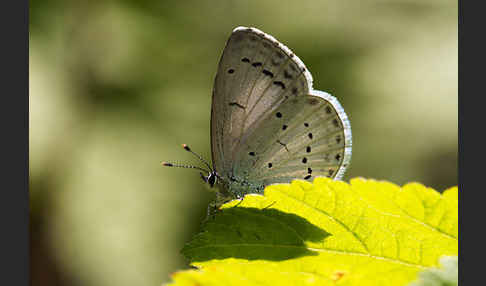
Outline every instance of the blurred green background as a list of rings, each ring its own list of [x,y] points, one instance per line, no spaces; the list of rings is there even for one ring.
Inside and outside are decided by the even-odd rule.
[[[186,143],[206,158],[210,158],[209,124],[212,86],[220,55],[233,28],[240,25],[256,27],[272,35],[292,49],[306,64],[314,76],[314,87],[331,93],[339,99],[350,119],[353,133],[353,154],[350,168],[344,179],[360,176],[391,181],[398,184],[416,180],[439,190],[457,184],[457,81],[458,60],[457,1],[427,0],[305,1],[84,1],[30,1],[30,141],[31,271],[32,285],[159,285],[170,280],[170,272],[189,267],[179,251],[198,229],[212,195],[204,186],[197,172],[159,167],[162,160],[196,162],[179,144]]]

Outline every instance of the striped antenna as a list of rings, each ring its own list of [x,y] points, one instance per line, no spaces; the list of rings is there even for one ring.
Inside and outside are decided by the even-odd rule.
[[[191,169],[195,169],[206,172],[211,172],[207,170],[196,166],[188,165],[184,165],[176,164],[169,162],[161,162],[161,165],[169,167],[187,168]]]
[[[187,151],[191,153],[197,157],[197,158],[207,166],[209,170],[213,171],[213,167],[212,169],[209,164],[208,164],[206,160],[205,160],[198,154],[192,151],[187,144],[183,144],[182,147]]]

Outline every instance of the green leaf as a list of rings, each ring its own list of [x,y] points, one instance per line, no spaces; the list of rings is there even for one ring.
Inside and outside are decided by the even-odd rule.
[[[441,268],[431,268],[420,273],[419,274],[419,279],[412,283],[408,286],[454,286],[458,285],[458,256],[447,256],[440,259]]]
[[[289,184],[273,185],[266,188],[263,195],[248,195],[241,201],[233,201],[222,206],[220,212],[207,220],[203,226],[203,231],[184,247],[183,253],[197,269],[178,272],[172,275],[175,285],[246,285],[251,284],[274,285],[305,285],[309,284],[332,285],[337,283],[345,285],[405,285],[416,279],[418,272],[437,266],[439,257],[443,255],[458,255],[458,215],[457,187],[446,190],[442,195],[434,190],[417,183],[410,183],[401,188],[391,183],[360,179],[352,179],[350,184],[325,178],[316,178],[313,183],[297,180]]]

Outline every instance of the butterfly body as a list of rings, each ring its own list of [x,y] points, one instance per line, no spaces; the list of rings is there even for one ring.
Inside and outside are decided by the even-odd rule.
[[[211,116],[211,145],[213,166],[205,181],[219,188],[218,195],[219,200],[238,198],[250,193],[262,193],[266,186],[277,183],[288,183],[294,179],[311,180],[316,177],[323,176],[338,179],[342,177],[351,157],[351,130],[349,121],[340,104],[336,98],[325,92],[314,90],[312,86],[312,76],[301,60],[288,48],[271,36],[255,28],[236,27],[227,42],[220,60],[213,90]]]
[[[220,193],[226,193],[225,190],[228,190],[229,195],[235,198],[242,198],[245,194],[252,193],[262,193],[264,188],[265,187],[263,183],[256,183],[251,180],[247,177],[239,176],[229,176],[224,178],[220,185]]]

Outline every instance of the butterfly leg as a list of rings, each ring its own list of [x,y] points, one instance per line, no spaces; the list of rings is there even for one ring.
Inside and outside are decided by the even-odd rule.
[[[232,207],[238,207],[243,201],[245,196],[239,198],[236,198],[240,200],[235,206]]]
[[[210,218],[214,218],[214,215],[219,212],[221,212],[221,209],[219,209],[219,205],[217,203],[213,202],[209,204],[207,210],[207,216],[205,220],[206,221],[210,219]]]
[[[243,201],[245,196],[239,197],[239,196],[235,199],[240,201],[231,208],[238,207]]]
[[[206,220],[210,219],[208,218],[212,218],[218,213],[223,211],[219,208],[225,203],[228,202],[233,198],[223,196],[219,193],[216,193],[216,200],[212,202],[208,205],[207,211],[207,215]]]
[[[267,206],[263,208],[263,210],[268,208],[272,206],[277,202],[275,201],[273,202]]]

